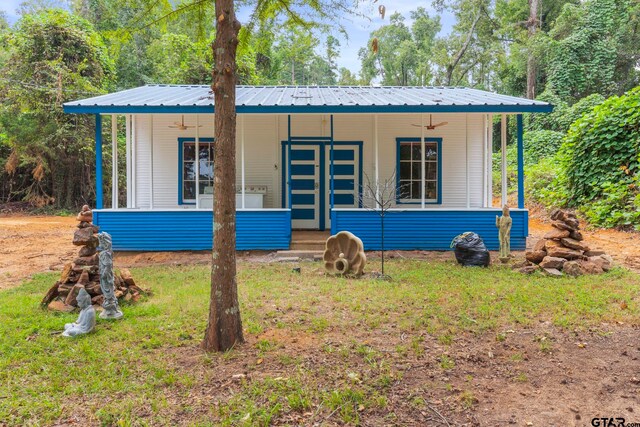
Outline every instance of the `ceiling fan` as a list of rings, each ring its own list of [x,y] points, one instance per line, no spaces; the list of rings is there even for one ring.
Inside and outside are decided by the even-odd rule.
[[[432,116],[430,113],[429,118],[429,124],[424,126],[425,128],[429,130],[433,130],[438,127],[443,126],[448,124],[448,122],[442,122],[434,124],[432,122]],[[422,126],[419,124],[412,124],[412,126],[418,127]]]
[[[196,126],[193,126],[185,125],[184,120],[184,115],[182,115],[181,118],[181,122],[174,122],[174,123],[173,127],[172,125],[167,126],[170,128],[175,128],[181,130],[186,130],[190,128],[195,128]],[[197,126],[199,127],[202,127],[202,125]]]

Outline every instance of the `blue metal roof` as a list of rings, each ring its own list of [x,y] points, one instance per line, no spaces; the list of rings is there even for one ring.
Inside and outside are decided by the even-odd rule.
[[[393,113],[472,112],[497,113],[551,112],[554,106],[544,102],[503,95],[471,88],[454,87],[320,86],[238,86],[236,93],[237,113]],[[66,113],[214,113],[214,101],[210,86],[198,85],[148,85],[105,95],[64,103],[63,108]]]

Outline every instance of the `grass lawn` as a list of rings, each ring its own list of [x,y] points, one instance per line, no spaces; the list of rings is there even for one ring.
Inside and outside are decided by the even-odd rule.
[[[319,263],[302,263],[302,274],[292,272],[292,265],[240,263],[238,280],[246,344],[224,354],[203,354],[198,347],[204,331],[208,306],[209,272],[206,266],[136,268],[131,271],[141,285],[153,289],[153,296],[134,305],[124,305],[125,320],[112,323],[99,320],[95,333],[74,340],[53,334],[78,315],[42,311],[37,304],[57,275],[44,274],[17,288],[0,292],[0,425],[44,425],[60,423],[102,425],[317,425],[352,424],[379,425],[433,424],[472,417],[479,400],[473,377],[464,366],[474,352],[459,352],[462,347],[479,343],[492,348],[490,357],[510,342],[518,331],[535,331],[526,339],[529,357],[540,357],[553,352],[557,334],[608,333],[607,328],[638,325],[640,276],[618,268],[602,276],[554,279],[540,275],[526,276],[499,266],[483,269],[461,268],[452,262],[403,260],[391,260],[387,265],[392,282],[369,279],[354,280],[324,276]],[[504,363],[514,384],[528,382],[527,372],[517,367],[528,356],[514,344],[513,350],[504,350]],[[539,333],[543,324],[551,334]]]

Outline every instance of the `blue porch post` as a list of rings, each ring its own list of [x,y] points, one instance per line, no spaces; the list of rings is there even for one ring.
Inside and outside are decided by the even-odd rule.
[[[291,137],[291,115],[288,115],[288,129],[287,152],[287,156],[288,160],[287,165],[287,174],[288,194],[287,192],[288,198],[288,208],[292,211],[292,188],[291,157],[292,142]]]
[[[518,178],[518,208],[522,210],[525,206],[524,191],[524,157],[523,134],[523,118],[522,114],[517,114],[517,156]]]
[[[334,184],[334,135],[333,114],[330,117],[330,175],[330,185],[331,189],[330,202],[330,207],[332,211],[334,207],[334,189],[335,191]]]
[[[102,123],[100,114],[96,114],[95,117],[96,122],[95,131],[95,144],[96,166],[96,209],[103,209],[103,187],[102,164]]]

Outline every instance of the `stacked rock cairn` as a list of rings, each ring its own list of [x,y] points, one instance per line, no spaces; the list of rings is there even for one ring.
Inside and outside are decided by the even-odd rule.
[[[92,223],[93,215],[89,207],[85,205],[77,217],[79,223],[73,237],[73,244],[81,247],[77,258],[72,262],[65,265],[59,279],[48,291],[40,304],[52,310],[70,312],[78,308],[77,296],[81,288],[85,289],[91,297],[91,302],[96,309],[100,309],[104,299],[100,285],[99,265],[97,249],[98,245],[98,239],[96,235],[99,228]],[[129,271],[122,268],[118,274],[114,274],[115,296],[120,300],[131,301],[137,301],[145,291],[137,286]]]
[[[552,276],[559,276],[566,274],[573,276],[578,276],[584,274],[599,274],[609,270],[612,266],[613,259],[602,251],[591,249],[584,241],[584,237],[580,230],[580,224],[575,214],[567,210],[556,209],[551,214],[552,225],[553,229],[547,233],[534,246],[532,250],[526,252],[527,265],[520,269],[525,273],[531,273],[539,269]]]

